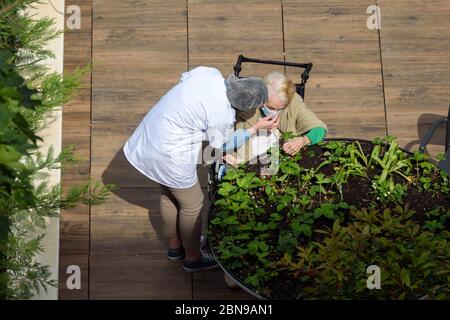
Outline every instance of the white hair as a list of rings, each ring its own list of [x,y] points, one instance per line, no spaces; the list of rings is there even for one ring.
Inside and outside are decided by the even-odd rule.
[[[277,71],[273,71],[266,76],[264,80],[269,90],[275,92],[283,104],[287,105],[295,92],[294,85],[291,80],[287,79],[285,75]]]

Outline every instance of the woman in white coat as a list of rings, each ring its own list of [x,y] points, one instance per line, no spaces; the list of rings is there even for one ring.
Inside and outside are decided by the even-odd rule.
[[[201,211],[203,204],[203,194],[197,176],[196,170],[202,142],[206,138],[212,147],[222,149],[227,140],[227,132],[233,129],[235,121],[235,108],[242,111],[247,111],[252,108],[261,107],[268,99],[267,87],[260,78],[238,78],[231,75],[226,81],[216,68],[198,67],[190,71],[183,73],[178,84],[168,91],[146,115],[124,146],[123,151],[128,160],[138,171],[159,184],[161,188],[160,207],[164,233],[169,243],[168,258],[172,260],[184,259],[183,266],[186,271],[193,271],[212,268],[218,266],[211,255],[200,250],[201,226]],[[249,131],[254,134],[260,129],[270,129],[278,126],[278,120],[267,117],[257,122]]]

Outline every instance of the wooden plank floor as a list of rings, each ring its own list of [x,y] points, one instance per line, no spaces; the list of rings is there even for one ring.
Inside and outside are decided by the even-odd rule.
[[[368,5],[368,0],[339,1],[309,0],[307,1],[285,1],[283,5],[286,55],[286,61],[299,61],[310,62],[314,64],[310,81],[307,86],[305,100],[307,104],[329,126],[329,137],[347,137],[372,138],[386,135],[386,130],[379,48],[378,34],[376,30],[372,31],[365,26],[367,17],[364,13]],[[288,67],[288,74],[292,77],[298,76],[298,71]]]
[[[417,149],[421,137],[434,120],[446,115],[450,102],[449,96],[450,80],[450,2],[445,0],[426,1],[414,0],[409,0],[406,6],[398,1],[390,0],[383,0],[381,6],[383,21],[381,32],[381,39],[387,112],[387,121],[389,134],[398,136],[401,144],[409,149]],[[429,150],[432,155],[443,152],[445,129],[442,125],[431,142]]]
[[[107,0],[66,0],[66,5],[80,5],[82,24],[81,30],[68,30],[65,35],[65,73],[93,62],[92,72],[87,74],[77,97],[63,107],[63,146],[76,145],[76,154],[85,160],[75,168],[62,170],[63,189],[84,181],[90,176],[105,183],[114,183],[119,187],[105,204],[92,207],[81,205],[61,213],[59,298],[68,299],[250,299],[246,292],[229,290],[224,284],[222,272],[218,270],[192,274],[183,273],[181,264],[167,261],[159,211],[159,190],[155,184],[141,175],[126,161],[121,150],[124,143],[144,116],[160,97],[177,82],[181,73],[200,65],[215,66],[228,77],[239,53],[258,58],[315,63],[306,91],[306,103],[329,125],[329,136],[370,138],[392,134],[397,135],[404,147],[417,148],[417,141],[431,121],[447,113],[450,82],[450,22],[450,4],[445,0],[411,0],[408,6],[392,0],[378,1],[382,12],[382,30],[370,30],[366,28],[367,7],[377,1],[311,0],[128,0],[112,2]],[[75,264],[81,268],[81,290],[69,290],[66,285],[67,267]],[[244,63],[242,75],[263,76],[270,70],[284,71],[284,68]],[[439,132],[430,149],[433,154],[443,150],[443,132]],[[206,170],[199,165],[199,174],[203,189],[206,194]],[[298,81],[299,70],[286,67],[287,75]],[[205,218],[208,202],[202,211]]]
[[[89,299],[89,265],[90,243],[90,206],[80,204],[73,209],[61,211],[60,228],[59,290],[59,299]],[[91,75],[89,71],[82,81],[80,90],[78,91],[77,96],[64,106],[62,121],[62,147],[75,145],[74,154],[78,157],[83,161],[74,168],[62,168],[62,184],[63,191],[73,185],[86,182],[90,174],[91,160]],[[84,68],[91,62],[92,52],[91,48],[92,38],[92,0],[65,0],[66,9],[72,5],[80,6],[81,28],[66,31],[64,37],[64,73],[71,72],[78,67]],[[79,266],[81,270],[81,290],[68,290],[66,283],[68,277],[67,268],[73,265]]]

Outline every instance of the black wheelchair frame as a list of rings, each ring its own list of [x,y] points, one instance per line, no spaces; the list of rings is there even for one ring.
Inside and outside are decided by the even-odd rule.
[[[448,113],[447,117],[435,121],[422,138],[420,142],[419,151],[423,153],[427,152],[426,148],[431,139],[435,133],[438,127],[445,124],[446,125],[445,142],[445,150],[444,148],[445,155],[445,159],[439,162],[438,166],[443,170],[450,176],[450,107],[449,105]]]
[[[300,83],[295,83],[296,91],[304,100],[305,96],[305,87],[310,75],[310,73],[313,67],[313,63],[299,63],[282,61],[270,60],[264,60],[246,57],[242,55],[239,55],[236,63],[234,66],[234,74],[238,77],[240,77],[240,73],[242,70],[242,63],[254,63],[276,65],[291,67],[301,68],[305,70],[300,74]],[[218,174],[219,162],[214,162],[209,166],[208,175],[208,182],[207,186],[208,196],[210,200],[213,199],[214,194],[218,183],[218,179],[217,174]]]
[[[270,60],[264,60],[246,57],[242,55],[239,55],[236,63],[234,67],[234,72],[237,77],[239,77],[239,75],[242,70],[242,63],[246,62],[264,64],[276,65],[292,67],[303,68],[304,70],[300,76],[301,82],[295,84],[297,93],[304,99],[305,93],[305,86],[309,78],[309,74],[313,66],[313,63],[298,63],[282,61]]]

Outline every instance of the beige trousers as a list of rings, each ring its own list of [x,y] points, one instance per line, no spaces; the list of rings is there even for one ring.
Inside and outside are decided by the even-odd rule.
[[[172,238],[180,236],[184,248],[193,249],[200,249],[200,242],[202,226],[202,217],[201,213],[204,197],[198,181],[193,187],[182,189],[170,188],[160,184],[161,189],[160,206],[160,211],[163,224],[163,231],[166,237]]]

